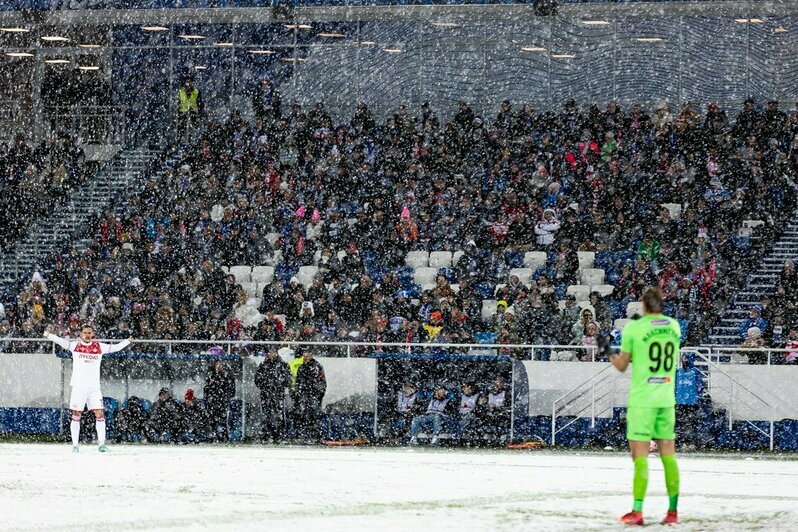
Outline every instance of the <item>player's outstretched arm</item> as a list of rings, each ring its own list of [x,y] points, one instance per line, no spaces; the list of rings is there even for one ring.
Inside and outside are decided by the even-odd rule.
[[[62,348],[66,350],[70,350],[70,344],[69,340],[60,337],[56,335],[51,333],[49,329],[45,331],[44,336],[49,340],[50,340]]]
[[[131,344],[133,338],[129,338],[115,344],[100,344],[102,349],[103,353],[111,353],[120,351],[124,349]]]

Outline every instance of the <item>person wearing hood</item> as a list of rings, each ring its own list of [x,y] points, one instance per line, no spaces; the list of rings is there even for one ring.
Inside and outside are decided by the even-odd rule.
[[[557,233],[561,226],[560,222],[557,220],[555,210],[549,208],[544,210],[542,217],[535,226],[536,241],[538,245],[547,247],[553,244]]]
[[[148,433],[150,441],[157,441],[170,442],[175,440],[181,432],[182,416],[182,407],[173,398],[169,389],[165,387],[160,390],[158,398],[153,404],[149,412]]]
[[[181,440],[185,442],[191,442],[196,443],[200,441],[204,441],[207,437],[209,422],[208,412],[204,404],[196,398],[194,390],[189,387],[184,396],[184,401],[182,413],[182,431]]]
[[[456,271],[458,278],[465,278],[476,282],[480,277],[481,270],[477,245],[474,240],[469,240],[463,250],[463,254],[460,259],[456,267]]]
[[[731,199],[730,193],[723,186],[719,177],[714,175],[709,182],[709,187],[704,192],[703,197],[707,202],[708,206],[711,208],[717,207],[722,203]]]
[[[204,397],[208,407],[215,436],[222,441],[227,441],[229,437],[228,412],[230,403],[235,395],[235,379],[224,362],[220,361],[216,361],[212,368],[212,372],[206,380],[204,388]]]
[[[747,329],[745,339],[741,346],[741,347],[746,348],[756,349],[757,351],[744,352],[743,354],[747,355],[747,360],[749,364],[767,364],[768,355],[767,352],[757,350],[766,347],[763,336],[763,329],[757,326],[753,326]]]
[[[283,439],[285,431],[285,397],[286,391],[291,385],[292,375],[288,364],[279,357],[276,346],[271,346],[263,361],[258,367],[254,379],[255,385],[260,391],[262,418],[262,441],[278,443]]]
[[[593,308],[589,306],[583,306],[579,314],[580,318],[571,328],[572,338],[572,344],[577,345],[582,343],[582,338],[585,334],[589,324],[594,323],[595,317],[595,313]]]

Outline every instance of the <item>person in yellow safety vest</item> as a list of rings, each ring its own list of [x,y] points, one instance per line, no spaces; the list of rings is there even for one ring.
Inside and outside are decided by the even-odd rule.
[[[295,358],[289,362],[289,366],[291,373],[292,377],[291,386],[292,390],[295,389],[296,383],[296,377],[300,366],[304,363],[304,359],[300,350],[295,351]]]
[[[189,127],[196,127],[198,118],[204,110],[204,105],[199,91],[194,85],[194,80],[187,77],[178,92],[178,108],[177,137],[179,141],[182,140]]]

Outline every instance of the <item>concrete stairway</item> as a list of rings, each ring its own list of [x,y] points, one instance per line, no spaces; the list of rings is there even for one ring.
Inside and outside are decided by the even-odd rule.
[[[773,293],[781,270],[785,261],[789,259],[798,260],[798,212],[795,212],[787,224],[780,238],[776,240],[769,251],[764,254],[759,264],[747,278],[744,286],[734,297],[732,303],[710,331],[706,343],[713,344],[728,344],[733,345],[742,343],[743,339],[739,333],[739,326],[748,317],[752,307],[759,304],[765,295]]]
[[[13,286],[19,278],[28,278],[38,266],[47,266],[41,263],[60,246],[70,241],[98,211],[107,207],[111,200],[130,186],[157,155],[157,151],[142,149],[119,151],[114,158],[104,164],[95,175],[90,177],[59,206],[46,217],[31,226],[24,237],[17,241],[9,251],[0,257],[0,289],[4,292]]]

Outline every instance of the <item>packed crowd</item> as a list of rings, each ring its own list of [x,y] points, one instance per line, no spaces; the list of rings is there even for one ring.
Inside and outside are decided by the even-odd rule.
[[[595,345],[645,286],[659,284],[666,294],[669,311],[682,318],[689,339],[697,340],[738,284],[750,261],[749,240],[735,237],[743,219],[765,220],[764,242],[795,206],[798,163],[798,113],[783,113],[773,101],[762,111],[750,99],[733,120],[712,102],[703,112],[688,103],[675,112],[662,102],[649,112],[639,104],[623,110],[616,102],[581,109],[571,100],[558,112],[540,112],[503,101],[496,116],[478,116],[464,101],[447,122],[426,102],[416,113],[404,106],[379,121],[363,103],[345,123],[335,124],[321,102],[307,111],[295,103],[282,113],[278,93],[266,84],[252,124],[235,112],[226,122],[208,122],[197,145],[180,150],[176,161],[146,183],[143,190],[97,220],[90,247],[69,247],[13,301],[7,302],[0,335],[37,336],[48,322],[62,335],[85,321],[94,324],[100,337],[217,340],[328,340],[344,338],[380,342],[472,342],[482,333],[498,343]],[[566,296],[564,287],[578,283],[578,250],[608,255],[607,282],[615,287],[611,295],[591,294],[589,305]],[[421,291],[403,273],[405,255],[412,250],[464,251],[457,265],[439,272],[434,289]],[[275,280],[263,288],[258,309],[222,265],[277,265]],[[547,263],[528,284],[508,274],[515,257],[532,250],[547,252]],[[294,276],[299,266],[316,264],[319,274],[309,287]],[[482,299],[497,299],[497,314],[488,321],[481,319]],[[677,220],[664,203],[682,206]]]
[[[3,230],[0,234],[0,249],[5,250],[18,238],[25,233],[27,227],[53,209],[70,191],[73,187],[84,179],[87,170],[82,149],[78,146],[75,139],[66,134],[57,139],[48,139],[35,146],[31,146],[22,135],[16,135],[11,145],[0,144],[0,226]]]

